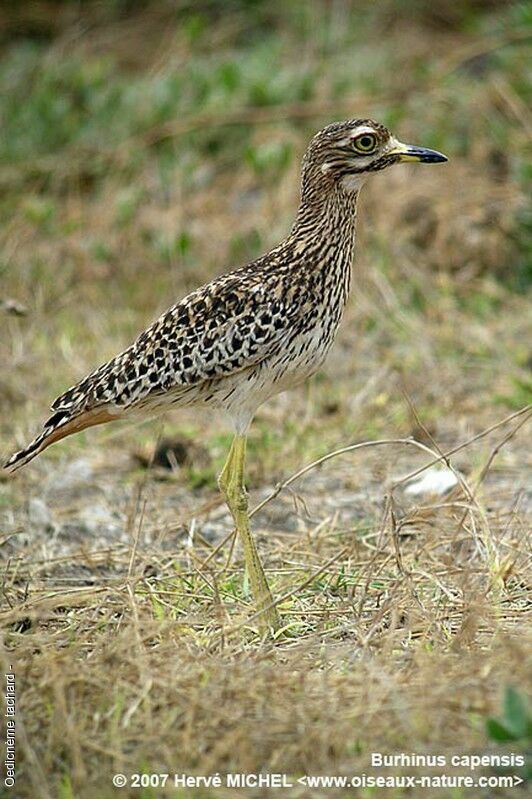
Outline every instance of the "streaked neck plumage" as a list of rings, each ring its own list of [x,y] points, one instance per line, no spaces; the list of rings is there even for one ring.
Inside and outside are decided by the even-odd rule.
[[[300,205],[293,226],[286,242],[300,250],[304,248],[308,255],[312,252],[319,256],[320,251],[328,254],[327,261],[335,252],[337,264],[350,269],[353,257],[355,238],[356,214],[360,183],[355,186],[346,185],[335,181],[327,171],[322,171],[314,165],[307,164],[304,168],[302,177]],[[321,259],[317,260],[318,267]]]

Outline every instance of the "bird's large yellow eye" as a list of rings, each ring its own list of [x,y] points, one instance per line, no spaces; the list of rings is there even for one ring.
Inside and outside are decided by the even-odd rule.
[[[376,149],[377,145],[377,137],[373,134],[367,133],[363,133],[355,138],[353,141],[353,146],[356,151],[366,154],[372,153]]]

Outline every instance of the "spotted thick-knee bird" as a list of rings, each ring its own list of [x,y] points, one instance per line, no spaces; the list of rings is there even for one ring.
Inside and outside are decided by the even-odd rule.
[[[362,184],[373,174],[400,162],[440,163],[448,160],[440,152],[400,143],[385,126],[369,119],[355,119],[329,125],[313,137],[303,158],[300,205],[290,233],[278,246],[248,265],[218,277],[177,302],[141,334],[131,346],[89,374],[55,400],[41,433],[25,448],[14,454],[4,466],[14,471],[64,437],[92,426],[136,415],[148,416],[162,409],[194,405],[206,406],[228,414],[235,437],[219,482],[241,538],[246,563],[257,608],[257,618],[261,631],[279,627],[279,617],[250,531],[244,479],[245,446],[247,430],[259,406],[270,397],[296,385],[314,373],[323,362],[335,338],[349,293],[355,236],[356,205]]]

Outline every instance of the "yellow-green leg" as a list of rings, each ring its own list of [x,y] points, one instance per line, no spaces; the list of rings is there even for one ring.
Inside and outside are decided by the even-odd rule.
[[[245,562],[251,586],[252,593],[259,613],[257,619],[262,633],[278,629],[280,625],[277,609],[271,606],[273,600],[258,552],[250,530],[247,493],[245,488],[244,477],[246,450],[246,437],[238,434],[234,439],[227,459],[219,478],[219,485],[235,522],[236,529],[243,547]]]

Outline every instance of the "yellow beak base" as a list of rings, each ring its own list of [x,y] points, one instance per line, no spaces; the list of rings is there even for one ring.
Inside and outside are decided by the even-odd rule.
[[[446,162],[448,159],[445,155],[437,151],[430,149],[402,143],[398,142],[388,154],[398,156],[398,161],[403,162],[413,162],[433,164]]]

